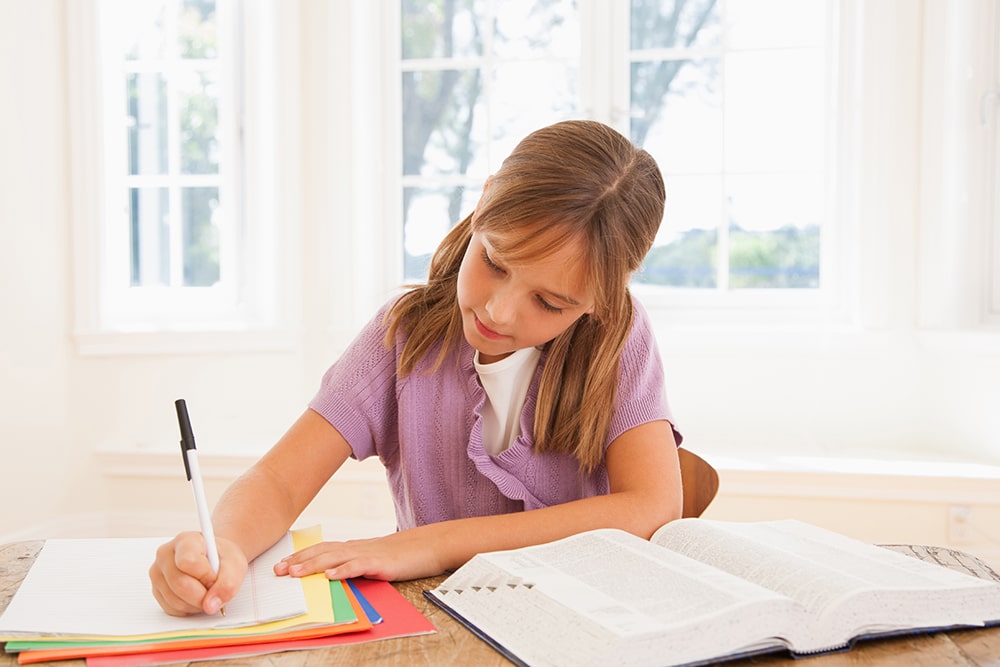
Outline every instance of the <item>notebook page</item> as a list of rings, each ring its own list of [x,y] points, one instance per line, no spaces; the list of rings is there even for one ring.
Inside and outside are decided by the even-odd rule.
[[[252,563],[240,592],[226,606],[227,615],[172,617],[161,610],[152,595],[147,572],[155,557],[155,551],[167,538],[56,539],[47,541],[10,604],[0,618],[0,636],[12,636],[23,633],[107,635],[146,635],[179,631],[197,631],[253,625],[306,613],[307,607],[300,579],[275,576],[271,569],[274,562],[294,551],[291,535],[287,535]]]

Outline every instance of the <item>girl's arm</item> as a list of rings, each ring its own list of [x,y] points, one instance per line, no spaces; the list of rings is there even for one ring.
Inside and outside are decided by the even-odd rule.
[[[347,443],[335,428],[316,412],[307,410],[270,451],[228,488],[218,502],[213,514],[213,526],[220,552],[220,569],[216,577],[208,563],[201,534],[196,532],[182,533],[158,549],[155,561],[149,571],[155,597],[166,612],[173,614],[214,613],[235,595],[243,581],[249,562],[276,542],[289,528],[312,499],[352,452]]]
[[[332,579],[363,576],[388,580],[404,580],[434,575],[456,568],[480,552],[509,549],[546,542],[591,529],[609,527],[620,528],[648,539],[661,524],[680,517],[682,505],[679,463],[670,423],[656,420],[624,432],[608,448],[606,458],[611,493],[531,511],[439,522],[373,539],[323,543],[303,550],[281,561],[275,568],[276,573],[302,576],[323,570]]]

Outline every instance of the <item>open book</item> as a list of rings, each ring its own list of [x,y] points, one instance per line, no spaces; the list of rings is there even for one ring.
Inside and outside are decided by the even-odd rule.
[[[981,579],[797,521],[742,523],[683,518],[663,526],[648,542],[619,530],[592,531],[547,544],[475,556],[426,596],[516,663],[533,665],[676,665],[712,661],[786,649],[798,655],[845,648],[858,638],[959,626],[1000,624],[1000,583]]]

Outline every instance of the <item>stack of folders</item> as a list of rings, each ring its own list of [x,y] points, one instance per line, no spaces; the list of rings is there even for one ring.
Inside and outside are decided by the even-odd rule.
[[[278,577],[271,572],[272,564],[287,554],[322,540],[319,527],[292,531],[252,563],[240,593],[226,605],[226,615],[173,617],[162,612],[151,594],[147,571],[163,538],[130,538],[47,540],[10,604],[0,617],[0,637],[8,653],[17,653],[20,664],[86,657],[88,667],[119,667],[245,656],[433,633],[435,627],[388,583],[367,580],[329,581],[321,574],[302,578]]]

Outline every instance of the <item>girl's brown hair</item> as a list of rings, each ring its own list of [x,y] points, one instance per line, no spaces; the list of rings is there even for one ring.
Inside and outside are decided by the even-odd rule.
[[[582,240],[588,288],[595,307],[547,345],[547,356],[538,395],[533,433],[536,451],[573,454],[584,471],[592,472],[603,460],[617,387],[619,358],[632,324],[633,311],[627,283],[652,245],[663,215],[665,192],[661,174],[653,158],[610,127],[594,121],[564,121],[537,131],[522,140],[492,178],[474,213],[450,230],[432,258],[427,283],[404,293],[389,311],[386,344],[392,344],[400,328],[407,333],[399,368],[401,376],[412,372],[417,363],[439,343],[436,367],[464,335],[456,296],[458,271],[473,232],[485,232],[504,261],[521,264],[541,256],[569,238]]]

